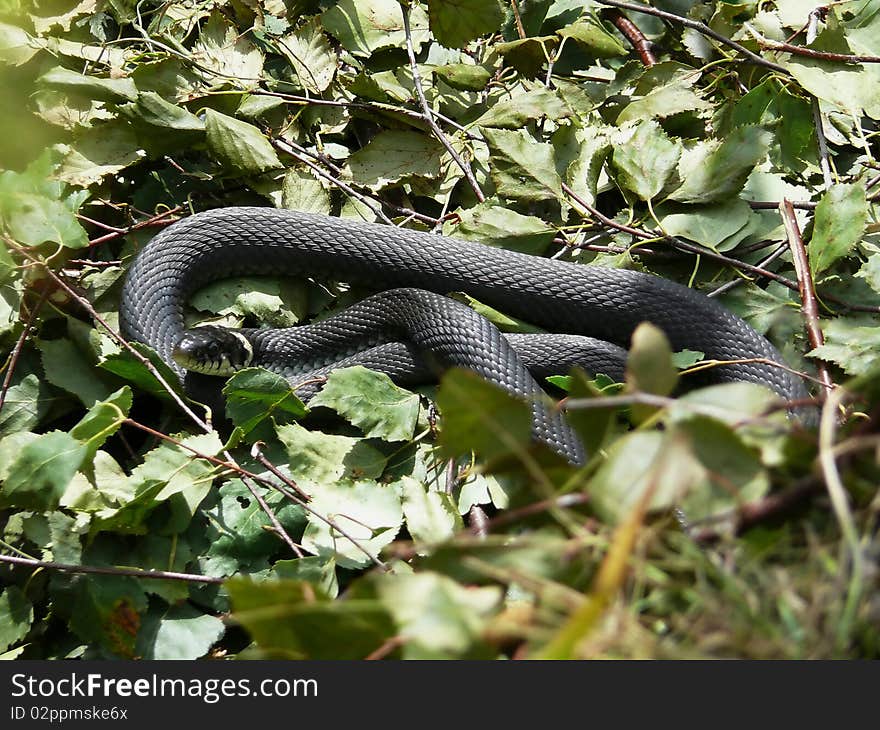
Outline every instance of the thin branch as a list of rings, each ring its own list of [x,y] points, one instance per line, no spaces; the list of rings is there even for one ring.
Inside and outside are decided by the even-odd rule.
[[[42,294],[29,313],[24,325],[21,333],[15,344],[6,364],[6,370],[0,391],[0,411],[2,411],[21,352],[33,325],[34,320],[49,294],[48,288]]]
[[[880,63],[880,56],[847,54],[821,51],[774,40],[767,38],[761,34],[749,23],[743,23],[745,27],[761,47],[765,49],[819,60],[849,64]],[[807,40],[811,42],[808,33]]]
[[[781,65],[771,62],[738,43],[714,30],[704,23],[651,7],[646,5],[618,0],[596,0],[599,4],[629,11],[647,14],[690,28],[732,49],[741,54],[751,63],[788,75],[787,70]]]
[[[819,320],[818,302],[816,296],[815,288],[804,244],[793,208],[784,199],[780,207],[780,211],[786,231],[798,281],[798,288],[802,303],[802,311],[804,315],[808,337],[811,345],[814,349],[824,345],[824,337]],[[821,362],[817,364],[817,371],[826,391],[833,388],[833,383],[826,367]]]
[[[834,454],[834,444],[840,408],[848,394],[842,386],[830,392],[821,412],[819,432],[819,450],[818,459],[835,516],[839,524],[848,556],[848,567],[851,572],[848,584],[843,615],[836,628],[838,640],[841,644],[847,641],[850,629],[854,621],[862,591],[865,566],[858,533],[849,504],[848,492],[840,476]]]
[[[794,509],[816,494],[821,491],[821,482],[815,478],[811,477],[785,490],[771,494],[763,498],[741,505],[736,511],[734,518],[733,534],[740,535],[754,527],[783,515]],[[714,528],[704,528],[692,534],[693,539],[700,544],[712,543],[720,539],[722,535],[721,531]],[[711,520],[717,522],[726,516],[718,515]]]
[[[425,96],[413,45],[409,15],[409,7],[401,1],[400,5],[402,13],[407,50],[415,89],[422,112],[422,116],[435,136],[447,151],[453,160],[463,172],[477,199],[481,203],[485,201],[485,196],[480,187],[469,164],[459,155],[435,121],[434,116]]]
[[[739,277],[720,286],[707,294],[708,298],[716,297],[733,289],[746,281],[751,281],[751,279],[744,277]],[[768,265],[777,259],[788,250],[788,244],[783,241],[776,249],[763,259],[758,262],[757,267],[763,269]]]
[[[518,36],[520,40],[526,39],[527,35],[524,28],[521,15],[519,9],[517,0],[510,0],[510,4],[516,27]]]
[[[338,178],[343,170],[337,166],[326,156],[313,152],[292,141],[279,138],[274,138],[278,143],[275,147],[293,156],[292,150],[301,155],[306,156],[328,167],[335,177],[324,175],[323,177],[334,185],[345,184]],[[437,219],[411,209],[391,203],[367,188],[348,184],[353,190],[378,202],[398,214],[414,218],[432,226],[442,222],[442,219]],[[308,164],[299,157],[294,157],[299,161]],[[315,168],[310,166],[313,171],[320,174]]]
[[[170,225],[179,219],[167,220],[170,216],[175,215],[184,210],[184,206],[177,206],[154,215],[143,221],[131,225],[123,229],[114,229],[109,233],[89,241],[89,248],[114,240],[129,234],[134,231],[149,227],[163,226]],[[98,223],[87,219],[91,222]]]
[[[652,45],[638,27],[618,10],[614,9],[607,9],[603,12],[603,16],[612,22],[618,30],[627,40],[639,56],[642,63],[645,67],[649,68],[657,64],[657,60],[653,53]]]
[[[329,181],[351,197],[359,201],[385,222],[389,225],[394,225],[390,218],[383,211],[380,206],[376,206],[368,197],[357,191],[343,181],[327,172],[299,152],[289,142],[276,137],[269,138],[273,146],[291,156],[314,171],[318,175]]]
[[[178,572],[102,566],[78,565],[38,560],[14,556],[0,555],[0,562],[9,564],[56,570],[69,573],[94,574],[165,580],[169,580],[217,584],[222,584],[226,579],[215,577]]]
[[[606,216],[586,201],[564,182],[561,189],[591,216],[608,227],[628,234],[641,240],[665,241],[678,250],[707,258],[757,276],[767,278],[780,284],[793,291],[799,291],[797,282],[776,273],[718,253],[706,248],[688,243],[681,239],[665,235],[659,232],[648,232],[618,222]],[[880,306],[852,304],[830,294],[823,294],[824,299],[840,305],[851,311],[874,313],[880,313]]]
[[[114,341],[133,355],[151,374],[185,414],[207,434],[213,430],[188,406],[148,359],[136,350],[101,317],[89,301],[78,293],[47,265],[10,239],[4,236],[5,240],[11,249],[34,264],[41,265],[49,277],[70,296],[76,301],[98,322]]]
[[[206,454],[185,444],[174,438],[131,419],[126,417],[124,423],[144,431],[157,438],[173,444],[212,464],[228,469],[243,478],[247,478],[264,486],[279,492],[349,540],[374,563],[385,570],[386,566],[380,559],[374,556],[362,546],[358,540],[350,536],[331,519],[322,515],[309,506],[306,501],[284,487],[246,469],[237,464],[228,453],[224,452],[227,460]]]

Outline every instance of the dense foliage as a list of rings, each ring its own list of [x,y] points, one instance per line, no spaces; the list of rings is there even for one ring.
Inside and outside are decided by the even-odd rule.
[[[876,656],[880,648],[877,558],[880,297],[876,140],[880,106],[880,1],[664,2],[642,13],[610,0],[453,0],[400,4],[395,0],[140,0],[0,0],[0,350],[0,560],[0,650],[7,657],[519,657]],[[232,433],[205,428],[203,409],[182,399],[172,373],[144,348],[131,348],[115,336],[120,281],[133,255],[162,227],[200,209],[245,204],[277,206],[399,225],[590,265],[634,268],[666,276],[717,297],[772,340],[815,392],[820,425],[792,419],[770,391],[742,384],[687,389],[689,373],[713,367],[696,352],[673,353],[658,330],[637,330],[625,384],[560,372],[554,387],[569,391],[570,416],[593,456],[585,468],[571,469],[529,443],[528,408],[465,372],[450,372],[439,387],[412,394],[364,368],[338,371],[306,410],[281,378],[255,368],[238,373],[226,387]],[[192,321],[292,325],[340,309],[362,294],[342,283],[254,278],[213,283],[191,302]],[[506,331],[530,326],[467,300]]]

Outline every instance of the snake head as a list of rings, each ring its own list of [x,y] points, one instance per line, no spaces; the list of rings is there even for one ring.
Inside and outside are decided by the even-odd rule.
[[[227,377],[250,364],[253,356],[253,347],[244,335],[234,330],[211,325],[206,325],[186,330],[171,352],[175,362],[187,370],[209,375]]]

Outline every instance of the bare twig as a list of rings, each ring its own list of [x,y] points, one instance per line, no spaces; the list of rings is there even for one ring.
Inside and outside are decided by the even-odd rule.
[[[744,282],[751,279],[744,277],[739,277],[720,286],[706,295],[710,297],[716,297],[735,288]],[[781,256],[788,248],[788,244],[783,241],[776,249],[763,259],[756,264],[757,268],[763,269],[768,265]]]
[[[447,151],[450,156],[463,173],[479,202],[485,202],[485,196],[480,187],[469,164],[462,158],[449,141],[434,119],[434,115],[425,96],[413,46],[408,6],[403,1],[400,5],[402,13],[407,50],[416,94],[422,110],[422,116],[431,129],[434,135]]]
[[[824,344],[824,337],[819,320],[818,302],[816,296],[815,288],[804,244],[793,208],[784,199],[779,208],[785,227],[798,281],[798,288],[802,303],[802,311],[804,315],[809,342],[814,349]],[[833,383],[826,367],[821,363],[817,363],[817,371],[826,391],[833,388]]]
[[[733,534],[739,535],[754,527],[783,515],[802,504],[812,496],[821,491],[821,482],[815,478],[810,477],[785,490],[771,494],[756,501],[745,503],[737,509],[734,518]],[[695,541],[702,544],[715,542],[721,538],[722,534],[718,529],[707,527],[694,532],[692,536]],[[711,521],[716,522],[725,516],[719,515]]]
[[[781,65],[771,62],[738,43],[714,30],[704,23],[645,5],[619,0],[596,0],[600,4],[625,10],[654,16],[692,29],[734,50],[744,56],[749,62],[787,75],[786,69]]]
[[[316,173],[336,186],[349,196],[359,201],[368,208],[388,225],[394,225],[390,218],[386,215],[380,206],[376,206],[367,196],[355,190],[343,181],[324,170],[305,156],[301,154],[287,141],[276,137],[270,139],[273,146],[293,157]]]
[[[147,219],[131,225],[123,229],[118,228],[114,229],[109,233],[89,241],[90,248],[119,238],[129,234],[134,231],[149,227],[170,225],[179,218],[168,220],[169,217],[177,214],[184,210],[184,206],[178,206],[154,215]]]
[[[510,4],[516,27],[518,36],[522,40],[527,37],[522,21],[522,18],[519,9],[517,0],[510,0]]]
[[[665,241],[678,250],[707,258],[756,276],[767,278],[780,284],[793,291],[799,291],[797,282],[771,271],[718,253],[706,248],[691,244],[681,239],[656,232],[648,232],[616,221],[606,216],[586,201],[567,185],[563,182],[562,187],[563,191],[592,217],[609,227],[626,233],[641,240]],[[833,302],[853,311],[880,313],[880,306],[852,304],[830,294],[823,294],[824,299]]]
[[[206,433],[210,433],[212,429],[188,406],[148,359],[136,350],[102,318],[88,300],[83,297],[71,287],[55,272],[48,266],[9,238],[4,237],[10,248],[32,263],[41,266],[50,278],[71,297],[80,304],[107,333],[115,342],[128,351],[146,368],[157,381],[162,389],[166,391],[180,409],[197,425]]]
[[[647,39],[638,27],[618,10],[614,9],[607,9],[603,12],[603,16],[612,22],[618,30],[627,40],[639,56],[642,63],[645,67],[649,68],[657,64],[657,60],[653,53],[651,42]]]
[[[473,504],[468,512],[469,522],[469,529],[472,534],[481,539],[486,537],[488,533],[488,517],[483,509],[479,505]]]
[[[22,331],[14,346],[5,366],[6,370],[2,384],[0,387],[0,411],[2,411],[21,352],[40,309],[44,303],[49,294],[49,290],[44,290],[40,297],[34,305],[23,325]]]
[[[92,574],[119,576],[128,576],[140,578],[219,584],[223,583],[223,578],[178,572],[115,567],[66,564],[50,561],[44,561],[14,556],[0,555],[0,562],[9,564],[48,569],[71,573]]]
[[[880,56],[847,54],[821,51],[774,40],[767,38],[760,33],[750,23],[744,23],[745,27],[761,47],[765,49],[819,60],[849,64],[880,63]],[[811,34],[808,29],[807,42],[812,42]],[[810,25],[816,16],[811,14]]]

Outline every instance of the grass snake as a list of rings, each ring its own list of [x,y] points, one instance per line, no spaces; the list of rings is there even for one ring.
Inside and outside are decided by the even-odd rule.
[[[548,406],[538,378],[554,372],[564,374],[573,364],[620,379],[631,334],[639,322],[648,321],[664,330],[674,350],[691,349],[721,361],[752,360],[723,365],[710,370],[713,382],[746,381],[769,386],[785,399],[804,398],[807,392],[798,377],[768,362],[783,363],[780,353],[745,322],[705,295],[663,278],[640,272],[563,262],[418,231],[294,211],[253,207],[228,207],[196,214],[165,229],[138,253],[125,278],[120,305],[121,334],[155,349],[183,380],[184,373],[174,356],[198,359],[204,371],[228,375],[228,369],[256,364],[279,373],[295,385],[311,381],[337,367],[358,363],[383,371],[402,384],[414,384],[435,368],[464,366],[531,403],[533,436],[576,465],[586,460],[582,444],[561,414]],[[378,292],[333,317],[293,328],[229,330],[214,327],[185,330],[184,307],[189,296],[209,282],[225,277],[265,274],[314,277],[359,284]],[[485,304],[560,335],[503,335],[493,324],[465,304],[444,295],[463,291]],[[313,387],[297,390],[306,401]]]

